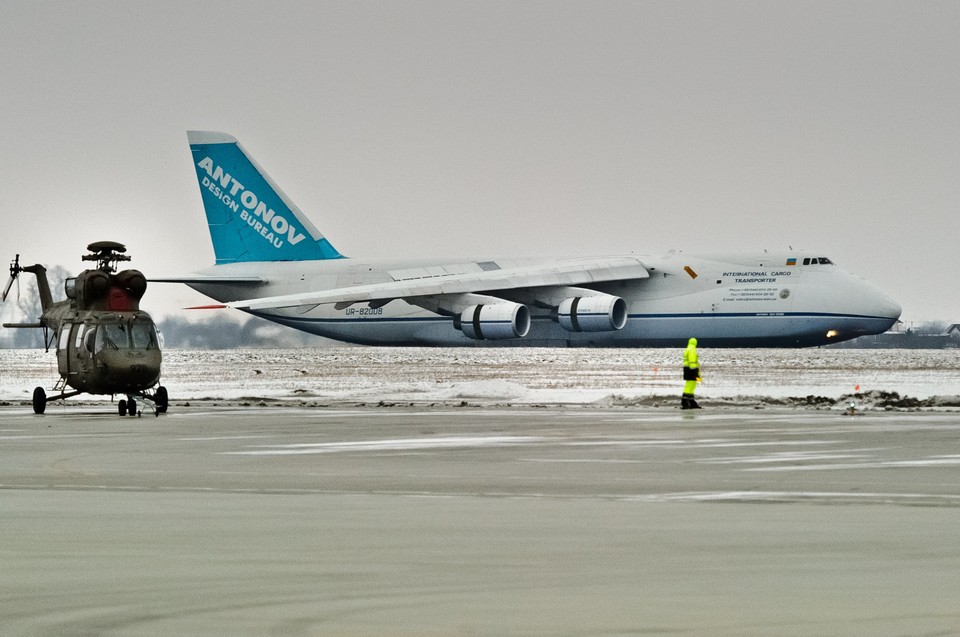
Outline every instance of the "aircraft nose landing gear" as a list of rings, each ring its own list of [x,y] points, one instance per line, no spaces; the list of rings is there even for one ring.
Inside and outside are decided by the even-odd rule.
[[[118,415],[123,416],[128,415],[133,416],[135,415],[142,416],[142,410],[138,412],[136,398],[138,397],[143,400],[146,405],[152,406],[155,416],[167,412],[169,401],[168,393],[166,388],[162,386],[158,386],[153,395],[144,392],[133,395],[127,395],[125,399],[119,400],[117,405]]]
[[[137,404],[135,400],[132,396],[128,396],[127,399],[121,399],[118,403],[118,415],[123,416],[128,415],[132,416],[137,415]]]

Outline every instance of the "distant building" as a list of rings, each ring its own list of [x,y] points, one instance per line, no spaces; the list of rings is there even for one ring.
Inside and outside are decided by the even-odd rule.
[[[960,344],[960,323],[955,323],[948,327],[945,333],[951,340],[955,345]]]
[[[960,348],[960,323],[951,324],[944,332],[934,333],[915,331],[909,327],[905,329],[902,321],[898,321],[891,330],[883,334],[859,337],[845,342],[828,346],[832,348],[870,349],[945,349]]]

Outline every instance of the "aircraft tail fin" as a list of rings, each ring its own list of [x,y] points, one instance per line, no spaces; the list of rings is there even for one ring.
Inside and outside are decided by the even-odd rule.
[[[241,262],[322,260],[344,258],[286,195],[234,137],[223,133],[203,131],[188,131],[188,137],[216,258],[216,264]]]

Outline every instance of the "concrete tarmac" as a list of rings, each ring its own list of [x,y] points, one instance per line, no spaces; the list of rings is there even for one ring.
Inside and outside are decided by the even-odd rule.
[[[117,417],[109,406],[57,406],[37,417],[25,407],[0,407],[0,624],[3,635],[438,635],[960,635],[960,413],[871,413],[854,416],[819,411],[731,409],[685,413],[670,409],[602,409],[173,407],[164,417]]]

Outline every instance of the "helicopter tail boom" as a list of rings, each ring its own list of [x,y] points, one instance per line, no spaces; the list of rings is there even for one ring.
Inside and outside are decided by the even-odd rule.
[[[34,274],[36,276],[38,293],[40,298],[42,312],[45,312],[52,307],[54,303],[47,276],[45,267],[39,264],[23,267],[22,271]]]

